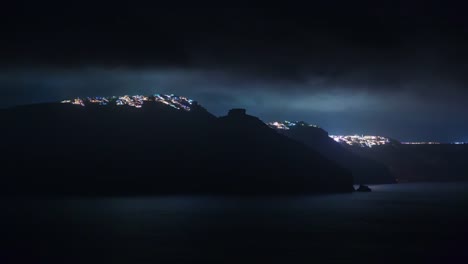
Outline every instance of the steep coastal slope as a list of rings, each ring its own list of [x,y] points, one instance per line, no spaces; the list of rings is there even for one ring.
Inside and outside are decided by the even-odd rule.
[[[277,129],[276,127],[272,126],[278,132],[305,144],[325,157],[336,162],[341,166],[351,171],[352,172],[355,184],[374,184],[395,183],[396,181],[395,177],[391,175],[389,169],[382,163],[373,160],[353,153],[340,144],[331,139],[326,131],[318,127],[309,125],[304,122],[297,122],[297,125],[291,126],[286,129]]]
[[[464,144],[459,145],[453,144],[415,145],[407,145],[394,142],[396,143],[370,148],[363,148],[349,147],[350,150],[357,154],[377,161],[387,165],[399,182],[439,181],[464,181],[468,180],[468,145]]]
[[[187,111],[158,102],[147,102],[140,108],[128,105],[100,105],[46,104],[24,106],[3,110],[1,116],[8,126],[0,133],[5,140],[1,147],[7,154],[2,163],[9,173],[3,176],[3,193],[20,193],[96,195],[121,194],[182,194],[189,193],[280,194],[352,191],[352,177],[348,171],[325,159],[307,147],[274,132],[256,118],[246,115],[231,115],[217,119],[196,103]]]

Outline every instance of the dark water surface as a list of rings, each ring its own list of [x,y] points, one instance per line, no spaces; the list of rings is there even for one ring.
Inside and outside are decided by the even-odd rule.
[[[0,233],[2,238],[1,263],[190,263],[195,262],[210,263],[243,263],[247,262],[270,263],[311,263],[340,262],[391,263],[405,262],[420,263],[468,263],[468,183],[425,183],[373,186],[374,192],[315,196],[273,197],[153,197],[123,198],[28,199],[4,198],[1,203]]]

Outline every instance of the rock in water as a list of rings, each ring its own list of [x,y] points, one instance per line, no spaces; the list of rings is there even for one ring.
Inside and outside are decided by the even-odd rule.
[[[358,189],[355,191],[360,192],[370,192],[372,191],[371,188],[365,185],[360,185]]]

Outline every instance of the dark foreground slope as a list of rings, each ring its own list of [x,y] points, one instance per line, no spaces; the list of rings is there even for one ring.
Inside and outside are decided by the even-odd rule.
[[[370,158],[387,165],[390,169],[393,175],[397,177],[399,182],[437,181],[464,181],[468,180],[468,145],[443,144],[427,145],[407,145],[394,142],[396,143],[370,148],[354,148],[350,147],[350,150],[362,156]]]
[[[132,194],[233,193],[239,194],[284,193],[302,193],[348,191],[352,190],[352,178],[349,172],[330,162],[308,148],[274,132],[256,118],[245,115],[230,116],[218,119],[199,106],[188,112],[177,110],[159,103],[149,103],[140,109],[124,106],[91,106],[83,107],[61,104],[48,104],[27,106],[4,110],[1,114],[7,126],[1,133],[4,156],[2,167],[7,171],[2,177],[3,193],[75,194],[83,195]]]
[[[325,157],[336,162],[343,167],[346,168],[352,172],[355,184],[372,184],[395,183],[396,179],[385,165],[371,159],[360,156],[353,153],[330,138],[325,130],[317,127],[296,125],[287,130],[277,130],[287,136],[300,142],[302,142]]]

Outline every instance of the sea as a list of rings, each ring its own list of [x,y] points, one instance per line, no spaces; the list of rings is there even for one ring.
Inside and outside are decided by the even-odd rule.
[[[0,210],[0,263],[468,263],[468,182],[452,183],[413,183],[371,186],[373,192],[299,196],[255,196],[245,197],[227,196],[199,196],[64,198],[18,197],[2,198]]]

